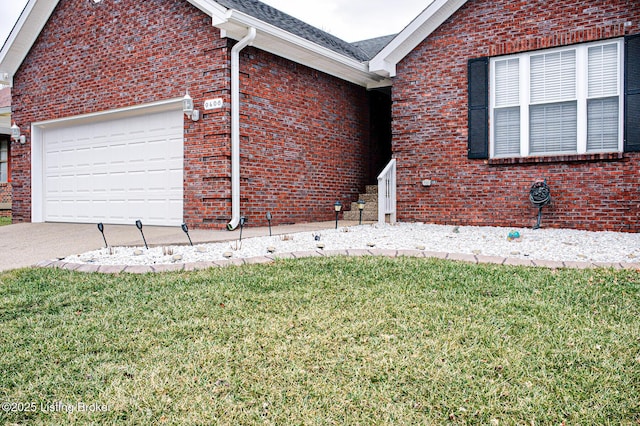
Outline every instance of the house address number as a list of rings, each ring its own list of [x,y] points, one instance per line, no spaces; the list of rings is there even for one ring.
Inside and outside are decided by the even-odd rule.
[[[222,98],[217,98],[213,99],[205,100],[204,105],[204,109],[207,110],[217,109],[222,108],[224,103]]]

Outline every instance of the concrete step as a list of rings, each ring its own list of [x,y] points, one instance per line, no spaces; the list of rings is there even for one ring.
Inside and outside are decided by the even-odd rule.
[[[363,211],[376,211],[377,213],[378,206],[377,199],[376,201],[368,202],[365,203]],[[359,211],[357,202],[352,202],[350,206],[350,210],[358,212]]]
[[[371,193],[367,193],[365,194],[359,194],[359,200],[361,200],[365,201],[366,204],[373,203],[377,202],[378,198],[378,194],[377,193],[373,194]]]
[[[359,212],[357,209],[354,211],[345,211],[343,215],[343,220],[354,221],[359,221]],[[362,221],[377,221],[377,211],[367,211],[363,210]]]
[[[366,193],[360,194],[358,200],[362,200],[365,201],[365,206],[363,210],[362,217],[362,221],[377,221],[378,209],[378,185],[366,185]],[[360,213],[356,202],[355,201],[350,204],[350,211],[344,211],[343,216],[344,220],[359,221]]]
[[[377,201],[375,202],[367,202],[363,210],[363,220],[369,221],[372,220],[377,220],[378,209],[378,205]],[[350,211],[344,211],[344,220],[359,220],[360,211],[359,210],[356,202],[352,202],[350,207]]]

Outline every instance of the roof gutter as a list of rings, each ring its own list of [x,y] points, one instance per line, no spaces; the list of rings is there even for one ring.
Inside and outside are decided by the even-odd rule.
[[[252,43],[256,36],[256,30],[253,26],[248,29],[247,35],[234,45],[231,51],[231,179],[232,201],[232,216],[231,220],[227,225],[227,229],[231,231],[238,227],[240,220],[240,122],[240,104],[239,100],[240,96],[239,85],[239,55],[241,50]]]

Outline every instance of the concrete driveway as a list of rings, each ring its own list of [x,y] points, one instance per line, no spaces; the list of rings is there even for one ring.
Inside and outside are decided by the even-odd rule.
[[[37,223],[19,223],[0,227],[0,271],[32,266],[41,261],[61,258],[94,250],[104,247],[104,239],[95,224]],[[180,227],[143,226],[143,231],[149,246],[165,245],[188,244],[188,239]],[[134,225],[105,225],[104,232],[109,246],[144,246],[140,232]],[[239,231],[193,229],[189,231],[193,244],[200,243],[235,240],[239,237]],[[334,228],[334,221],[316,223],[274,226],[271,232],[275,235]],[[262,236],[269,235],[268,227],[254,227],[246,226],[243,231],[243,237]],[[356,224],[357,222],[340,221],[340,227]]]

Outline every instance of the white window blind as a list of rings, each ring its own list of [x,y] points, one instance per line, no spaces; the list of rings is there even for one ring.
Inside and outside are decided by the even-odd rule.
[[[618,66],[619,62],[618,57],[618,45],[615,43],[606,45],[591,47],[588,50],[588,98],[614,96],[618,95],[618,82],[619,74]]]
[[[519,105],[520,99],[519,68],[519,58],[504,60],[495,62],[495,106],[499,108]]]
[[[518,155],[520,152],[520,107],[513,107],[511,108],[503,108],[494,110],[494,119],[495,123],[494,128],[494,140],[495,144],[494,151],[494,156],[501,156]]]
[[[619,71],[618,44],[612,43],[603,45],[590,47],[588,51],[588,87],[587,118],[588,125],[587,136],[587,151],[609,151],[617,149],[619,137],[619,102],[618,98],[619,78]]]
[[[518,155],[520,151],[520,92],[519,69],[519,58],[514,58],[495,62],[495,87],[494,136],[494,155],[501,156]]]
[[[530,107],[530,152],[536,154],[547,153],[575,152],[577,143],[577,110],[576,101],[570,102],[536,105]]]
[[[619,133],[619,106],[617,96],[612,98],[596,99],[590,99],[587,104],[588,106],[587,119],[588,123],[587,138],[587,151],[610,151],[614,150],[618,147]]]
[[[562,101],[576,98],[576,50],[571,50],[531,56],[530,63],[530,102],[533,104],[547,102]]]

